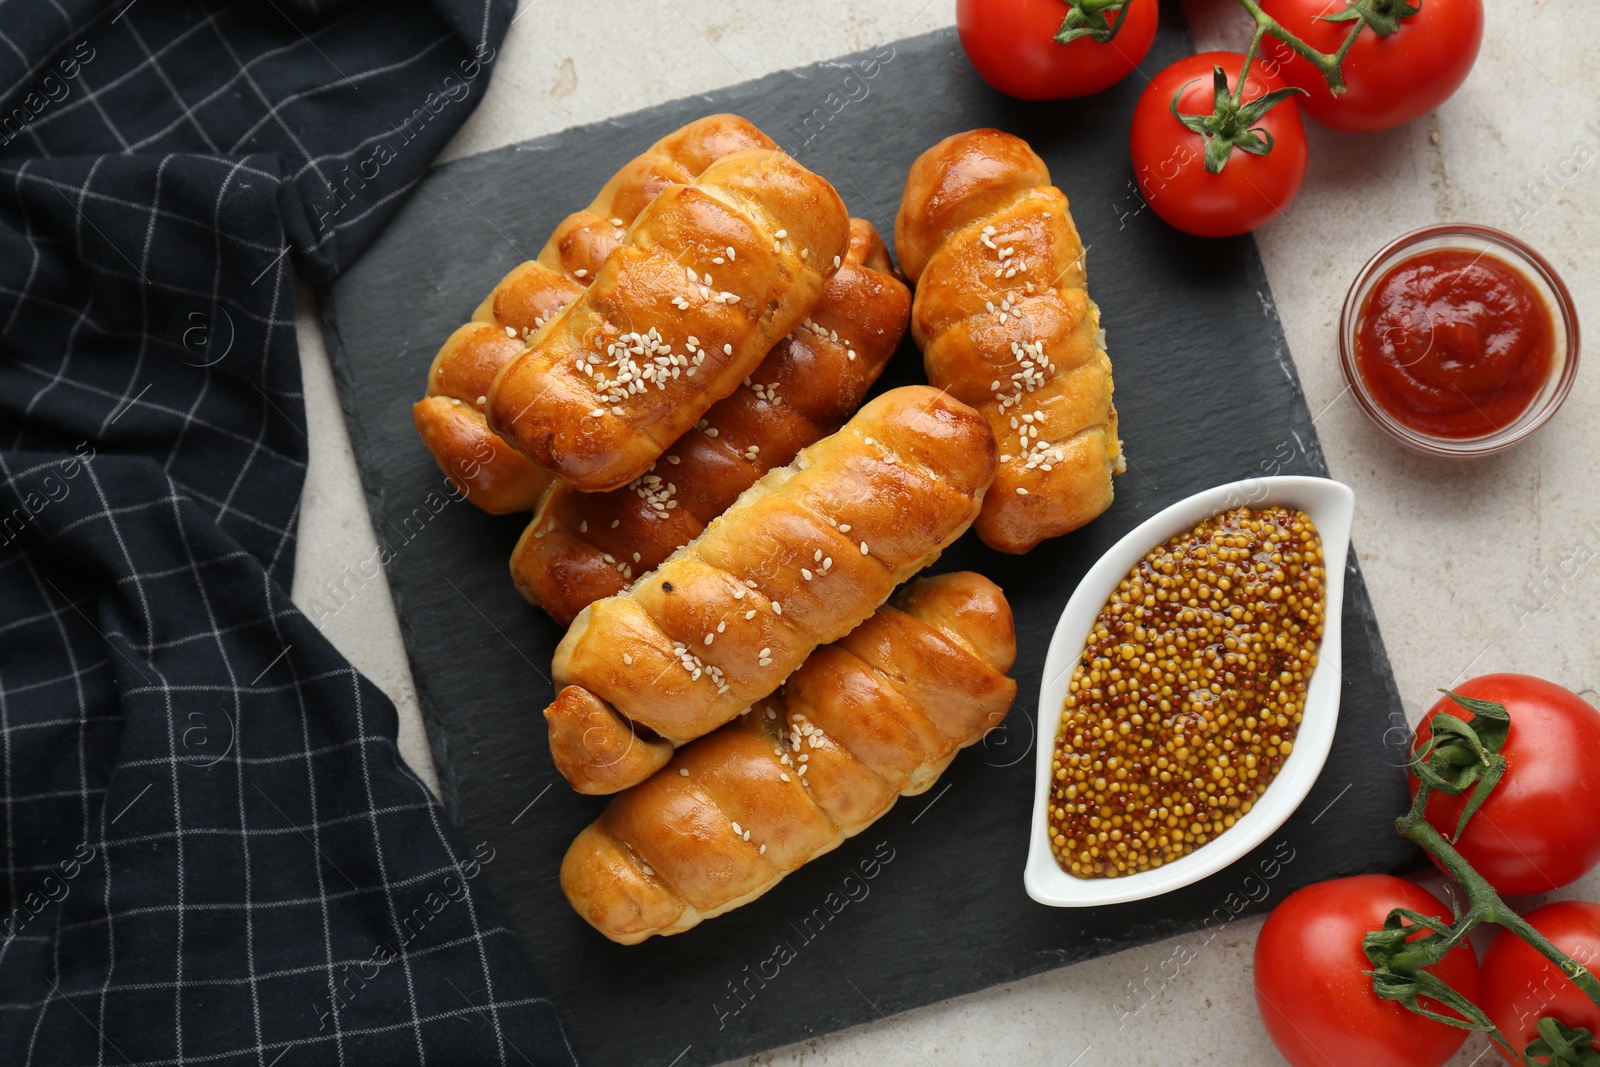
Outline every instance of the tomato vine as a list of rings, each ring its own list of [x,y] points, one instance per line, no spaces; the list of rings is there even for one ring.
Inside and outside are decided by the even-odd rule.
[[[1419,846],[1451,876],[1465,900],[1453,923],[1445,923],[1404,908],[1391,912],[1382,929],[1368,933],[1362,948],[1374,968],[1368,971],[1375,993],[1429,1019],[1484,1033],[1517,1061],[1547,1067],[1600,1067],[1600,1052],[1594,1048],[1594,1034],[1547,1016],[1539,1022],[1539,1036],[1523,1050],[1516,1050],[1484,1011],[1428,971],[1483,923],[1498,925],[1515,934],[1558,967],[1567,978],[1600,1007],[1600,977],[1558,947],[1506,904],[1494,887],[1466,861],[1450,840],[1424,818],[1428,800],[1434,792],[1451,795],[1471,792],[1453,835],[1455,842],[1502,777],[1506,760],[1501,753],[1512,719],[1504,705],[1445,692],[1471,719],[1441,711],[1432,720],[1433,736],[1415,748],[1409,770],[1419,783],[1411,810],[1396,821],[1396,831]],[[1441,1014],[1420,1003],[1424,999],[1453,1009],[1460,1017]]]
[[[1212,111],[1206,114],[1181,114],[1177,108],[1181,91],[1172,99],[1172,113],[1187,127],[1206,139],[1206,168],[1211,174],[1220,173],[1235,149],[1259,156],[1271,151],[1271,137],[1263,139],[1254,126],[1267,111],[1295,95],[1307,95],[1304,89],[1288,88],[1275,91],[1247,104],[1244,99],[1246,81],[1264,40],[1269,36],[1279,41],[1317,68],[1334,96],[1346,90],[1342,65],[1361,34],[1368,29],[1381,37],[1396,33],[1402,20],[1421,11],[1421,4],[1402,0],[1351,0],[1344,10],[1325,17],[1327,21],[1354,23],[1338,49],[1332,52],[1320,51],[1287,29],[1255,0],[1238,0],[1256,24],[1232,96],[1224,93],[1225,80],[1220,67],[1215,70],[1218,87]],[[1072,21],[1078,3],[1093,3],[1097,0],[1072,0],[1074,10],[1067,18]]]

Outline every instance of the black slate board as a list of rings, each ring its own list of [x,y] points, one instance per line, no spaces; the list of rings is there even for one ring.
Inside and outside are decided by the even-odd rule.
[[[431,172],[377,245],[322,298],[326,330],[394,593],[448,806],[472,842],[489,841],[497,852],[486,872],[563,1014],[579,1057],[590,1064],[702,1064],[750,1053],[1199,927],[1214,912],[1224,917],[1267,884],[1269,904],[1299,885],[1337,875],[1409,867],[1415,858],[1390,829],[1406,802],[1402,774],[1383,740],[1401,707],[1354,556],[1346,594],[1343,710],[1337,740],[1323,776],[1298,814],[1254,855],[1207,881],[1152,901],[1088,910],[1050,910],[1026,899],[1021,880],[1031,799],[1035,703],[1044,651],[1061,607],[1086,567],[1139,520],[1196,489],[1262,473],[1325,473],[1325,466],[1253,242],[1192,240],[1166,227],[1133,195],[1125,131],[1143,79],[1136,76],[1087,104],[1031,106],[1002,98],[978,82],[950,30],[452,163]],[[604,940],[569,911],[555,880],[565,846],[602,804],[570,792],[551,766],[539,711],[553,694],[546,670],[559,631],[511,589],[505,562],[522,520],[488,517],[461,503],[440,507],[442,478],[412,430],[409,410],[437,345],[507,269],[534,253],[559,217],[585,202],[609,173],[665,131],[720,109],[745,114],[836,185],[851,208],[888,234],[908,164],[936,139],[963,129],[994,124],[1030,139],[1069,196],[1089,253],[1090,284],[1107,324],[1129,465],[1112,510],[1088,528],[1019,559],[992,554],[969,535],[943,558],[937,569],[976,568],[1003,584],[1018,619],[1020,700],[1001,730],[959,758],[934,791],[899,803],[883,820],[751,905],[684,935],[623,949]],[[1169,18],[1144,66],[1150,74],[1191,49],[1183,25]],[[920,361],[908,345],[890,368],[885,385],[920,380]],[[338,610],[331,592],[311,612]],[[1275,878],[1245,881],[1264,866]]]

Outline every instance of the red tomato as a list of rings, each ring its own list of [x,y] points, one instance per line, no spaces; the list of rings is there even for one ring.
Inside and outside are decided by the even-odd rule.
[[[1577,695],[1553,683],[1526,675],[1492,674],[1470,680],[1454,688],[1460,695],[1502,703],[1512,718],[1503,751],[1507,764],[1502,780],[1469,823],[1456,849],[1502,895],[1541,893],[1573,882],[1600,863],[1600,822],[1593,813],[1600,810],[1600,713]],[[1469,794],[1454,796],[1434,793],[1424,811],[1428,823],[1450,839]],[[1469,720],[1470,715],[1446,697],[1434,705],[1417,729],[1418,743],[1432,737],[1431,719],[1443,710]],[[1409,779],[1414,797],[1418,781]]]
[[[1581,1027],[1600,1035],[1600,1009],[1552,963],[1514,933],[1503,930],[1491,944],[1483,959],[1483,999],[1478,1002],[1519,1053],[1535,1037],[1538,1020],[1552,1015],[1569,1027]],[[1524,918],[1559,948],[1590,969],[1600,968],[1600,905],[1580,901],[1564,901],[1546,905],[1527,914]],[[1521,1063],[1496,1045],[1507,1062]]]
[[[1297,194],[1307,170],[1308,154],[1303,125],[1294,100],[1281,101],[1255,126],[1272,134],[1274,148],[1262,157],[1235,150],[1219,175],[1205,170],[1203,137],[1182,125],[1170,112],[1170,102],[1181,89],[1180,111],[1186,114],[1210,113],[1214,95],[1213,66],[1223,66],[1231,90],[1236,88],[1244,56],[1238,53],[1208,52],[1181,59],[1158,74],[1141,96],[1132,119],[1131,152],[1135,178],[1142,196],[1163,220],[1183,231],[1202,237],[1229,236],[1254,230],[1278,215]],[[1285,84],[1255,64],[1246,80],[1245,101],[1251,101]]]
[[[1254,954],[1254,980],[1258,1007],[1276,1048],[1293,1067],[1440,1067],[1465,1042],[1467,1031],[1417,1016],[1397,1003],[1378,997],[1364,972],[1372,967],[1361,948],[1365,933],[1381,928],[1391,910],[1402,906],[1433,917],[1448,918],[1447,908],[1421,886],[1389,875],[1364,875],[1315,884],[1294,893],[1277,906],[1261,930]],[[1469,945],[1464,944],[1451,951],[1431,972],[1473,1001],[1479,997],[1479,964]],[[1424,1006],[1448,1014],[1448,1008],[1423,1000]]]
[[[995,89],[1019,99],[1042,100],[1082,96],[1106,89],[1131,73],[1150,51],[1158,23],[1158,0],[1129,0],[1123,24],[1113,39],[1103,43],[1084,37],[1062,46],[1053,40],[1069,9],[1061,0],[957,0],[957,27],[963,50],[981,77]]]
[[[1344,61],[1342,71],[1347,90],[1334,97],[1320,71],[1277,40],[1267,37],[1262,50],[1263,58],[1279,67],[1280,74],[1288,83],[1305,89],[1310,93],[1300,104],[1316,120],[1335,129],[1358,132],[1383,130],[1406,123],[1438,107],[1458,89],[1468,75],[1480,50],[1486,21],[1481,0],[1425,0],[1419,13],[1402,20],[1397,31],[1383,38],[1370,28],[1363,29]],[[1349,33],[1353,23],[1328,21],[1323,17],[1345,9],[1347,0],[1261,0],[1260,7],[1303,41],[1322,52],[1335,53]]]

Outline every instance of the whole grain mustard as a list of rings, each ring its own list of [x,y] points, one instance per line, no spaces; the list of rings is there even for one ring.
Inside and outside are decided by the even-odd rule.
[[[1064,871],[1082,878],[1118,877],[1159,867],[1198,848],[1233,825],[1266,790],[1292,751],[1324,630],[1325,576],[1321,539],[1308,515],[1295,509],[1242,507],[1220,513],[1150,552],[1125,576],[1099,613],[1069,685],[1053,755],[1049,826],[1052,851]]]

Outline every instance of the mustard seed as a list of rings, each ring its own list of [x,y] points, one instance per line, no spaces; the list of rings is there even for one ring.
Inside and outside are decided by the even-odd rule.
[[[1080,878],[1118,877],[1159,867],[1193,851],[1227,829],[1252,808],[1291,754],[1324,631],[1325,575],[1321,539],[1308,515],[1292,508],[1245,508],[1220,513],[1148,553],[1120,583],[1098,615],[1070,682],[1055,743],[1049,815],[1051,848],[1062,869]]]

